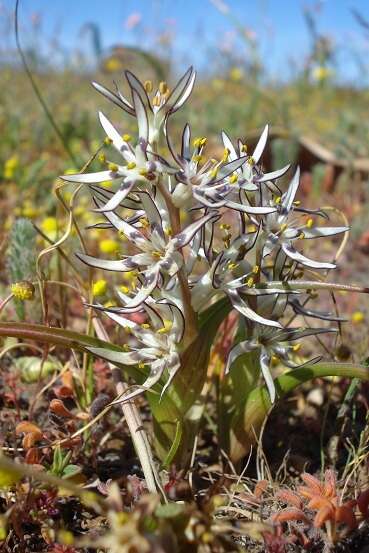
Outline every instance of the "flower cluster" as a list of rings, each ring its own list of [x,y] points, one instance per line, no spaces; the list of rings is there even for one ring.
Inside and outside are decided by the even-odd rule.
[[[232,308],[238,312],[245,339],[234,345],[229,354],[227,371],[239,356],[252,351],[259,355],[261,371],[273,402],[276,393],[271,372],[272,358],[277,357],[287,366],[295,367],[296,342],[305,336],[335,330],[330,328],[292,328],[284,324],[288,312],[324,320],[338,320],[328,313],[317,312],[305,307],[305,300],[321,279],[317,272],[334,269],[335,263],[312,260],[301,252],[305,241],[346,232],[349,228],[326,226],[327,214],[322,211],[303,208],[296,199],[299,182],[299,168],[295,171],[285,192],[279,182],[290,169],[290,165],[266,174],[260,162],[268,137],[267,125],[254,149],[251,153],[241,140],[235,145],[224,131],[221,136],[224,149],[220,159],[207,156],[207,139],[203,137],[192,138],[189,124],[184,127],[179,148],[171,135],[169,124],[172,116],[190,97],[196,74],[190,67],[171,92],[163,81],[156,91],[149,80],[142,84],[130,71],[125,73],[130,93],[128,100],[118,88],[114,92],[94,82],[95,88],[109,100],[137,120],[138,134],[137,139],[122,133],[100,112],[100,122],[107,136],[105,140],[116,152],[116,161],[101,160],[108,165],[100,172],[64,175],[63,180],[89,185],[95,205],[94,210],[106,219],[95,227],[113,229],[126,240],[127,252],[113,259],[103,259],[79,253],[78,258],[91,267],[134,275],[134,286],[116,291],[121,307],[105,308],[99,304],[94,305],[126,330],[128,337],[127,351],[121,354],[120,362],[150,368],[149,375],[141,389],[148,389],[164,376],[169,384],[181,366],[181,354],[197,336],[199,315],[220,297],[227,297]],[[112,191],[98,185],[108,180],[116,183]],[[141,324],[132,321],[132,315],[139,312],[145,322]],[[311,271],[312,281],[303,280],[304,270]]]

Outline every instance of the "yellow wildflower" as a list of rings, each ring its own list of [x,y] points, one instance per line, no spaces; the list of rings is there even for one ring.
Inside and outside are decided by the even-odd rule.
[[[112,254],[117,252],[119,248],[119,245],[115,240],[111,239],[105,239],[101,241],[100,240],[99,246],[100,252],[108,254]]]
[[[35,289],[32,283],[28,281],[18,281],[20,282],[13,283],[11,286],[11,291],[15,298],[16,298],[23,301],[27,300],[31,300],[34,298],[35,290]]]
[[[359,324],[365,321],[365,316],[363,312],[359,311],[355,311],[352,315],[351,319],[354,324]]]
[[[9,180],[13,178],[16,170],[19,166],[19,159],[17,155],[15,155],[11,157],[5,162],[4,169],[4,177]]]
[[[102,296],[106,293],[107,289],[107,281],[103,279],[101,279],[93,283],[92,291],[94,296]]]

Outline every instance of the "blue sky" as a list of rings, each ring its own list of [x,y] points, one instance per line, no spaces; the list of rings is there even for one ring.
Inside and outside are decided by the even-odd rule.
[[[23,42],[27,41],[25,31],[33,14],[41,14],[43,40],[56,35],[64,47],[71,50],[77,46],[88,53],[90,43],[87,35],[81,35],[81,27],[88,22],[97,23],[101,31],[103,46],[106,50],[114,44],[140,45],[151,48],[159,32],[164,33],[169,32],[175,35],[174,49],[180,70],[189,63],[193,63],[200,68],[204,68],[210,56],[216,56],[216,47],[223,44],[227,47],[239,47],[239,42],[233,38],[234,26],[214,5],[211,0],[107,0],[103,2],[92,0],[21,0],[20,19],[24,34]],[[294,59],[297,65],[309,49],[309,36],[304,21],[303,6],[316,6],[318,2],[307,0],[213,0],[226,3],[236,21],[256,35],[263,59],[272,75],[286,74],[286,60]],[[357,78],[357,67],[354,61],[355,53],[360,52],[369,57],[369,34],[367,39],[353,16],[350,9],[355,8],[369,21],[369,2],[365,0],[326,0],[320,2],[321,6],[317,19],[319,32],[330,35],[338,46],[339,58],[339,72],[342,77]],[[141,19],[139,24],[131,30],[127,28],[127,19],[133,14],[139,14]],[[10,9],[13,5],[13,0],[7,0],[1,3]]]

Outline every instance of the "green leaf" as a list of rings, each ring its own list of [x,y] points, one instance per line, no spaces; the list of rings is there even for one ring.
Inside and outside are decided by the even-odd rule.
[[[231,460],[236,463],[242,459],[256,442],[263,424],[272,406],[266,386],[260,386],[251,391],[244,399],[244,402],[238,406],[237,411],[233,417],[230,426],[230,447],[229,452]],[[287,394],[303,383],[309,380],[320,377],[331,377],[335,376],[343,378],[358,378],[362,380],[369,380],[369,367],[347,363],[323,362],[312,365],[309,365],[289,371],[273,380],[277,391],[277,401],[281,400]]]
[[[87,351],[88,348],[104,348],[109,351],[124,352],[124,350],[118,346],[91,336],[59,328],[42,325],[13,322],[2,322],[0,325],[0,337],[12,337],[22,339],[29,339],[38,342],[51,344],[69,349],[75,349],[81,351]],[[145,375],[144,371],[135,366],[129,367],[116,363],[117,366],[125,369],[129,375],[141,382]]]

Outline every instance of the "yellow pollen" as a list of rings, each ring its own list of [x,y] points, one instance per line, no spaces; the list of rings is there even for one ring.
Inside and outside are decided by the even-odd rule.
[[[234,262],[230,262],[228,263],[228,267],[231,271],[232,270],[238,267],[239,264]]]
[[[131,170],[136,168],[136,163],[134,162],[129,162],[126,167],[127,167],[128,170]]]
[[[238,181],[238,177],[237,173],[234,173],[230,176],[229,181],[232,185],[233,184],[237,182]]]
[[[308,228],[312,228],[314,224],[314,222],[312,218],[309,218],[306,223],[306,227]]]
[[[231,229],[231,225],[229,224],[223,223],[219,225],[219,227],[221,230],[228,231]]]
[[[298,352],[301,348],[301,344],[297,343],[299,344],[296,344],[292,346],[292,350],[295,352]]]
[[[126,285],[122,285],[121,284],[120,289],[123,293],[128,294],[129,292],[129,287],[126,286]]]
[[[122,137],[125,142],[130,142],[132,138],[130,134],[123,134],[123,136]]]
[[[247,152],[248,150],[248,148],[246,144],[243,144],[241,147],[241,152]]]
[[[253,273],[256,274],[259,272],[260,268],[258,265],[255,265],[252,270]]]
[[[125,352],[131,351],[130,350],[130,348],[128,344],[123,344],[123,345],[122,347]]]
[[[199,137],[195,139],[194,138],[193,145],[196,148],[200,148],[200,147],[205,145],[207,140],[207,138],[205,137]]]
[[[281,202],[281,196],[277,196],[275,199],[275,203],[278,204],[282,203]]]
[[[283,232],[287,229],[287,225],[288,224],[284,223],[280,226],[280,231]]]
[[[100,153],[102,154],[99,154],[98,159],[101,163],[105,163],[106,161],[106,157],[104,153]]]
[[[144,369],[145,368],[145,364],[142,362],[141,361],[138,365],[139,370],[140,369]]]
[[[144,87],[147,93],[151,93],[153,89],[153,84],[151,80],[146,80],[144,83]]]
[[[117,172],[119,169],[118,165],[114,163],[109,163],[108,167],[110,171],[115,172]]]
[[[202,163],[204,158],[202,157],[204,156],[198,155],[194,155],[193,157],[193,161],[198,163]]]
[[[139,219],[139,221],[144,228],[148,228],[150,225],[150,224],[147,218],[145,217],[143,217]]]
[[[222,160],[224,162],[226,162],[228,159],[230,152],[231,151],[227,148],[225,148],[223,153]]]
[[[112,139],[108,137],[107,136],[104,140],[104,144],[106,145],[110,145],[112,143]]]
[[[158,334],[163,334],[169,331],[172,327],[172,321],[168,320],[164,320],[164,326],[157,331]]]
[[[168,91],[168,87],[166,82],[164,81],[159,83],[159,90],[162,95],[165,95]]]
[[[254,279],[255,278],[251,277],[247,280],[247,283],[246,283],[249,288],[251,288],[254,284]]]
[[[250,165],[254,165],[255,163],[255,161],[253,157],[251,156],[247,159],[247,163]]]
[[[150,328],[150,324],[146,323],[143,323],[140,325],[142,329],[148,329]]]

